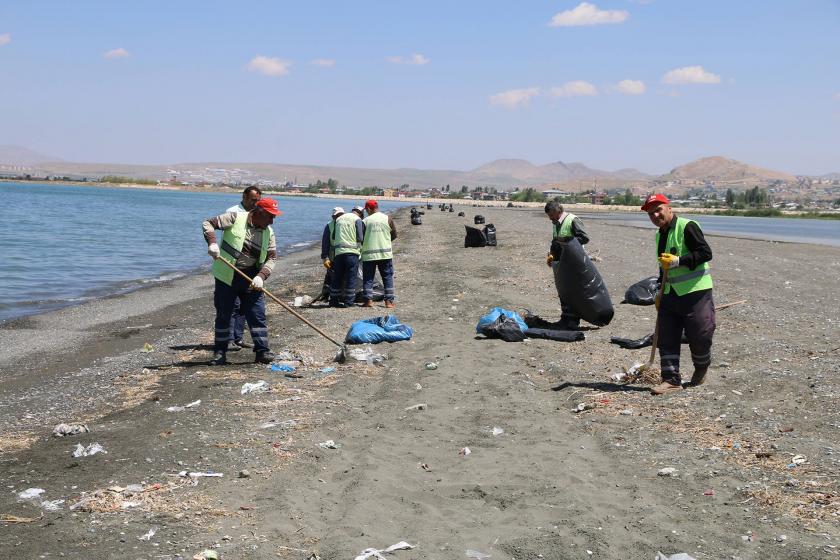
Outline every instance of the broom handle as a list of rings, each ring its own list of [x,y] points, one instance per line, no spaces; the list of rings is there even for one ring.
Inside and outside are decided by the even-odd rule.
[[[284,302],[279,299],[267,290],[263,288],[262,291],[274,301],[297,318],[303,322],[325,338],[340,348],[344,347],[343,345],[335,340],[315,325],[298,313]],[[251,278],[227,260],[219,256],[219,260],[223,261],[226,264],[242,277],[250,282],[254,282]]]
[[[659,309],[657,309],[657,313],[654,332],[653,335],[651,352],[648,364],[649,366],[653,364],[655,359],[660,327],[659,314]],[[668,276],[668,269],[663,267],[663,279],[658,292],[658,297],[661,306],[661,300],[664,291],[664,287],[667,282]]]

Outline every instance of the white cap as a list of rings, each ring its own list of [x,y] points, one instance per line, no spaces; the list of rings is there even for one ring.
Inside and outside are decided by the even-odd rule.
[[[356,206],[351,210],[356,211],[363,213],[364,213],[364,208],[361,206]]]
[[[345,213],[344,209],[341,207],[334,207],[332,211],[332,216],[334,216],[338,214],[341,214]]]

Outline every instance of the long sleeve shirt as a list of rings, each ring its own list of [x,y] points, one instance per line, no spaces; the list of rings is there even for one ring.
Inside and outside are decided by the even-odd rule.
[[[236,267],[242,269],[252,268],[256,266],[261,253],[263,234],[264,230],[254,227],[249,221],[246,227],[245,238],[241,252],[235,263]],[[209,218],[202,223],[203,234],[207,244],[217,243],[215,230],[225,230],[233,226],[239,213],[234,211]],[[266,259],[257,275],[265,280],[271,275],[276,263],[276,242],[273,230],[269,225],[270,233]]]
[[[710,247],[706,241],[701,229],[695,222],[690,222],[685,225],[684,234],[685,243],[690,251],[685,255],[681,255],[679,262],[680,266],[685,266],[692,270],[704,263],[712,260],[712,252]],[[657,255],[664,253],[678,254],[679,248],[675,247],[666,247],[669,230],[676,226],[676,215],[674,217],[665,229],[660,231],[660,237],[657,249]],[[660,283],[662,279],[662,271],[660,267],[659,276]]]

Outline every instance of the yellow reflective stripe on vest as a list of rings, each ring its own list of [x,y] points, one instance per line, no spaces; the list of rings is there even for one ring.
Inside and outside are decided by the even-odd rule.
[[[354,212],[342,214],[335,222],[334,232],[332,237],[335,256],[349,253],[359,255],[359,245],[356,232],[356,227],[355,223],[359,218]]]
[[[364,219],[365,227],[365,234],[362,249],[362,260],[367,261],[391,259],[393,255],[392,250],[391,231],[387,215],[381,212],[377,212]]]
[[[669,270],[668,280],[662,292],[668,294],[672,288],[679,297],[693,292],[711,289],[713,285],[709,263],[705,262],[698,266],[693,271],[684,266],[680,266]],[[670,252],[676,250],[677,256],[682,257],[690,252],[685,242],[684,230],[687,224],[692,222],[700,226],[694,221],[677,216],[675,225],[668,230],[665,251]],[[656,236],[656,242],[657,260],[659,256],[658,251],[661,232],[657,231]]]

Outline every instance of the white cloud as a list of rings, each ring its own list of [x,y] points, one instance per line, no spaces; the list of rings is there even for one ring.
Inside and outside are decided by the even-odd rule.
[[[269,76],[280,76],[288,74],[290,67],[292,63],[275,57],[268,57],[261,55],[257,55],[247,64],[247,70]]]
[[[11,38],[11,34],[9,33],[3,33],[5,34],[0,34],[0,46],[3,46],[10,43],[12,39]]]
[[[703,67],[699,66],[690,66],[673,69],[665,74],[662,79],[662,82],[668,84],[716,84],[721,82],[720,76],[707,71]]]
[[[105,52],[103,56],[108,59],[115,59],[124,58],[129,56],[129,52],[124,48],[120,47],[120,48],[113,49]]]
[[[646,87],[643,81],[637,80],[626,79],[617,83],[615,88],[618,92],[629,95],[640,95],[645,93]]]
[[[333,67],[335,64],[335,60],[331,59],[318,58],[311,61],[312,65],[323,67]]]
[[[593,4],[586,2],[582,2],[573,9],[560,12],[554,15],[548,25],[554,27],[588,26],[592,25],[611,24],[617,24],[626,21],[629,16],[628,12],[624,10],[602,10]]]
[[[414,54],[409,57],[396,56],[392,56],[386,57],[386,61],[396,64],[421,65],[429,64],[430,59],[421,54]]]
[[[540,88],[536,87],[529,88],[515,89],[502,92],[490,96],[490,103],[494,105],[501,105],[510,108],[514,108],[528,104],[530,99],[540,94]]]
[[[552,97],[557,97],[594,96],[598,94],[597,88],[591,83],[584,81],[570,81],[558,87],[551,88],[549,92]]]

